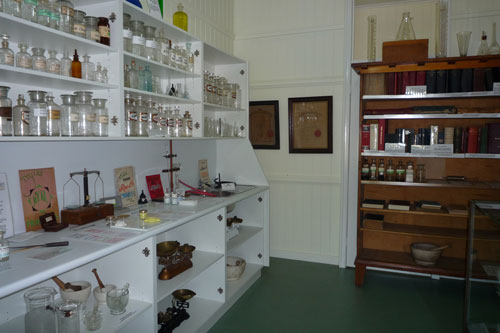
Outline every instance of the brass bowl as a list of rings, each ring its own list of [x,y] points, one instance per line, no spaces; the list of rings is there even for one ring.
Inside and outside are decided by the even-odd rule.
[[[188,289],[177,289],[179,290],[175,290],[172,294],[174,298],[180,301],[186,301],[190,299],[196,295],[197,294],[193,291]]]
[[[164,257],[169,256],[175,253],[180,244],[178,241],[166,241],[157,244],[157,256]]]
[[[188,253],[193,252],[195,250],[195,246],[190,245],[186,243],[186,244],[183,245],[178,248],[181,252]]]

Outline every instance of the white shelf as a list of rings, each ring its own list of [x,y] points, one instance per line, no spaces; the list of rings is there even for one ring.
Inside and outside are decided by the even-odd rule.
[[[243,60],[228,54],[204,42],[204,60],[212,65],[226,65],[239,64],[243,64],[246,62]]]
[[[227,247],[226,245],[227,251],[228,251],[235,248],[248,240],[263,230],[263,227],[247,226],[241,225],[239,228],[239,235],[227,241]]]
[[[241,108],[236,108],[224,106],[216,104],[208,103],[204,103],[205,110],[208,111],[231,111],[242,112],[246,110]]]
[[[390,100],[413,99],[433,99],[456,98],[460,98],[483,97],[496,97],[494,96],[500,97],[500,94],[496,94],[492,91],[483,91],[479,92],[465,92],[451,93],[429,94],[419,96],[413,95],[365,95],[361,98],[364,100]]]
[[[116,49],[93,41],[50,28],[0,12],[0,30],[4,34],[11,36],[8,40],[17,43],[27,43],[30,47],[41,47],[47,50],[55,50],[62,54],[65,49],[71,52],[76,49],[82,54],[86,53],[90,55],[97,54],[103,54],[112,52],[116,52]]]
[[[477,153],[473,154],[469,153],[466,153],[465,156],[465,158],[479,158],[496,159],[500,159],[500,154],[481,154]]]
[[[252,264],[247,262],[245,270],[242,276],[238,280],[230,281],[226,281],[226,302],[230,301],[237,293],[241,294],[253,284],[260,276],[263,266],[258,264]]]
[[[206,252],[195,250],[193,253],[193,257],[191,260],[194,266],[169,280],[158,280],[157,285],[157,301],[159,302],[170,295],[174,291],[198,275],[223,257],[223,254],[217,253]],[[157,264],[157,267],[156,278],[164,266]]]
[[[175,329],[175,333],[185,332],[189,333],[203,331],[202,326],[222,307],[224,303],[218,301],[202,298],[195,296],[189,302],[189,307],[186,312],[190,315],[190,318],[182,322],[180,326]],[[159,309],[159,311],[164,311],[167,309]]]
[[[488,119],[496,119],[500,118],[500,113],[466,113],[462,114],[394,114],[372,115],[366,115],[362,117],[367,120],[370,119],[473,119],[477,118]]]
[[[123,12],[131,15],[131,20],[138,20],[143,21],[145,26],[149,26],[162,27],[167,28],[166,35],[167,33],[168,38],[172,40],[177,43],[194,42],[199,42],[200,40],[185,31],[167,23],[167,22],[146,12],[140,8],[130,3],[125,0],[122,0],[123,6]]]
[[[172,104],[200,104],[200,101],[171,96],[149,92],[137,89],[129,88],[124,88],[125,93],[129,92],[134,99],[139,95],[141,95],[147,99],[148,96],[152,96],[154,101],[163,103]]]
[[[30,90],[39,90],[56,89],[72,91],[83,90],[98,90],[117,89],[118,85],[100,83],[98,82],[85,80],[49,73],[26,69],[5,65],[0,65],[0,81],[9,84],[13,83],[26,85],[31,87]]]
[[[500,159],[500,154],[472,154],[468,153],[464,154],[463,153],[450,155],[428,154],[403,153],[398,153],[381,151],[367,151],[361,153],[361,156],[367,156],[367,157],[371,156],[376,157],[402,157],[425,158],[456,158],[460,159],[467,158],[479,158],[496,159]]]
[[[198,78],[201,76],[198,74],[186,71],[163,64],[156,61],[153,61],[141,56],[136,55],[132,53],[127,52],[123,52],[126,64],[130,63],[132,59],[136,60],[137,65],[140,65],[142,61],[142,63],[149,64],[151,67],[151,71],[163,78]]]

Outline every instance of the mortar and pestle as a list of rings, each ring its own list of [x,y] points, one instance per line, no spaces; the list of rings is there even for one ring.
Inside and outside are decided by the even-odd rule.
[[[91,288],[91,284],[86,281],[75,281],[71,283],[65,283],[55,276],[51,279],[59,286],[61,297],[66,301],[74,301],[82,303],[86,303],[90,294]]]
[[[116,286],[112,284],[103,284],[103,283],[98,274],[96,269],[94,268],[92,271],[94,274],[98,283],[98,286],[93,289],[93,293],[96,300],[99,304],[103,304],[107,302],[106,301],[107,293],[112,290],[116,289]]]

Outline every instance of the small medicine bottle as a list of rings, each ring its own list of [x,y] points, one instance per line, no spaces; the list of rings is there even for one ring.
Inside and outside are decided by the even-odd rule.
[[[173,192],[171,196],[171,204],[173,205],[177,205],[179,204],[178,200],[178,196],[177,193]]]
[[[74,54],[74,55],[71,67],[71,73],[72,77],[77,78],[82,78],[82,68],[80,60],[79,62],[79,58],[76,48]]]
[[[164,196],[164,203],[167,204],[171,204],[171,202],[170,193],[168,192],[166,192]]]
[[[4,239],[5,231],[1,230],[0,231],[0,262],[9,260],[9,252],[10,254],[9,244],[8,240]]]
[[[146,219],[148,214],[147,215],[148,211],[144,209],[143,209],[139,211],[139,217],[141,220],[145,220]]]

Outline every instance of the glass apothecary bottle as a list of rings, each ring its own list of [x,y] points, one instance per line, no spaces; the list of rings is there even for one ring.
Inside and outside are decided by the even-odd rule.
[[[14,54],[13,50],[9,48],[9,45],[8,40],[9,36],[7,35],[2,35],[2,47],[0,50],[0,64],[14,66]]]
[[[21,17],[26,20],[37,23],[37,16],[36,9],[38,2],[37,0],[23,0],[22,4],[21,5]]]
[[[43,48],[32,48],[33,58],[32,56],[33,70],[45,72],[46,70],[46,64],[45,49]]]
[[[130,88],[137,89],[138,89],[139,85],[139,79],[138,72],[136,68],[136,65],[134,60],[132,60],[130,69],[128,72],[128,80],[130,87]]]
[[[51,50],[47,53],[49,53],[49,57],[46,62],[46,64],[47,72],[60,75],[61,70],[60,69],[60,62],[56,57],[57,51]]]
[[[192,118],[189,112],[190,111],[186,111],[184,115],[184,136],[187,137],[192,137],[192,131],[193,125]]]
[[[132,20],[130,23],[132,30],[133,34],[132,41],[132,53],[133,53],[140,56],[145,56],[145,47],[146,41],[144,33],[144,22],[140,21]]]
[[[188,31],[188,15],[182,10],[184,9],[182,3],[179,3],[177,7],[178,11],[173,14],[173,24],[183,30]]]
[[[128,52],[132,52],[132,41],[133,35],[130,24],[131,17],[129,14],[125,13],[123,15],[123,43],[124,51]]]
[[[61,106],[61,136],[77,136],[79,132],[79,117],[78,108],[75,103],[76,103],[76,95],[66,94],[60,96],[63,104]]]
[[[59,30],[65,32],[69,33],[73,33],[73,26],[74,10],[74,6],[70,1],[66,0],[59,0],[58,4],[60,13],[60,18]]]
[[[78,109],[79,119],[79,130],[78,132],[80,136],[93,136],[95,132],[96,118],[95,112],[91,103],[92,99],[92,92],[86,91],[75,91],[76,99],[76,104]]]
[[[184,69],[184,56],[180,47],[176,45],[174,48],[175,49],[176,61],[176,65],[175,67],[179,69]]]
[[[48,113],[47,120],[47,131],[46,136],[60,136],[60,117],[61,109],[59,105],[54,102],[54,98],[50,92],[46,97]]]
[[[137,121],[138,117],[135,108],[134,104],[134,100],[132,99],[130,94],[126,94],[125,99],[125,136],[129,137],[132,136],[136,136],[137,134]]]
[[[156,108],[156,104],[150,97],[147,102],[148,112],[148,119],[147,128],[148,134],[149,136],[153,136],[157,134],[158,128],[158,112]]]
[[[107,99],[93,99],[92,101],[94,106],[94,110],[96,115],[96,128],[95,135],[97,136],[104,137],[108,136],[108,126],[109,120],[108,111],[106,107]]]
[[[417,169],[415,173],[415,182],[420,183],[424,183],[426,180],[425,169],[425,165],[423,164],[417,164]]]
[[[90,56],[86,55],[83,56],[84,61],[81,63],[82,73],[82,79],[87,80],[91,80],[91,81],[95,80],[95,68],[94,63],[90,62]]]
[[[69,53],[66,49],[63,54],[63,56],[60,61],[61,75],[69,77],[71,77],[71,69],[72,61],[70,57],[69,58]]]
[[[186,47],[188,59],[188,64],[187,71],[194,73],[194,54],[191,50],[191,43],[186,43]]]
[[[174,131],[173,136],[177,137],[181,137],[183,133],[183,124],[184,126],[183,118],[180,114],[180,106],[175,106],[174,109]]]
[[[84,18],[85,20],[86,14],[84,11],[79,10],[75,10],[74,12],[73,23],[73,34],[77,36],[85,38],[86,36],[86,28]]]
[[[18,45],[19,47],[19,51],[16,55],[16,66],[20,68],[31,69],[32,69],[32,56],[27,52],[28,46],[29,45],[25,44],[22,43]]]
[[[100,43],[105,45],[110,46],[110,28],[109,19],[105,17],[99,17],[98,19],[98,23],[97,23],[100,36]]]
[[[82,68],[80,60],[79,62],[79,58],[76,48],[75,50],[72,63],[71,64],[71,76],[75,78],[82,78]]]
[[[28,106],[32,112],[30,116],[29,127],[30,128],[29,132],[31,136],[45,136],[47,132],[48,107],[46,101],[46,96],[47,92],[43,91],[36,91],[32,90],[27,92],[30,97],[30,101],[28,102]]]
[[[24,94],[19,94],[17,101],[17,105],[13,109],[13,116],[14,136],[29,136],[30,109],[25,103]]]
[[[16,17],[21,17],[21,0],[3,0],[4,2],[3,7],[4,5],[4,12],[7,14],[12,15]]]
[[[102,67],[100,63],[98,62],[96,67],[96,71],[94,73],[94,80],[101,83],[104,83],[105,81],[104,70],[103,72]]]
[[[49,0],[50,19],[50,23],[49,26],[54,29],[59,29],[60,19],[59,4],[58,6],[57,0]]]
[[[4,86],[0,86],[0,136],[12,136],[12,101],[8,97],[8,93],[11,87]]]
[[[90,40],[92,40],[98,43],[100,42],[100,38],[101,38],[98,27],[97,23],[98,21],[97,17],[90,16],[86,16],[84,20],[86,28],[86,38]]]
[[[147,106],[145,102],[143,100],[142,96],[138,96],[136,103],[135,109],[137,113],[138,120],[137,129],[137,136],[148,136],[148,124],[149,116]]]
[[[177,55],[178,47],[176,50],[176,47],[171,45],[169,55],[170,53],[170,64],[168,64],[172,67],[177,68]]]
[[[145,57],[150,60],[158,61],[157,54],[157,43],[155,39],[155,34],[156,28],[151,26],[144,26],[145,36],[146,40],[145,49]]]
[[[164,63],[162,64],[169,65],[170,63],[170,42],[168,38],[166,38],[165,30],[163,28],[159,30],[158,29],[156,39],[158,46],[157,44],[158,50],[158,61]]]
[[[166,128],[166,136],[170,137],[174,137],[175,135],[174,131],[175,129],[175,120],[172,109],[170,106],[167,106],[165,110],[166,115],[167,119]]]
[[[386,175],[385,180],[388,181],[395,181],[395,172],[392,160],[389,160],[388,163],[386,170]]]
[[[401,160],[397,164],[395,172],[396,177],[396,181],[400,182],[404,182],[405,180],[405,168]]]
[[[144,90],[151,92],[153,91],[153,86],[152,73],[148,64],[145,66],[144,75]]]
[[[45,26],[50,27],[50,20],[51,14],[49,5],[47,0],[38,0],[38,3],[36,8],[37,18],[37,23],[42,25]]]

